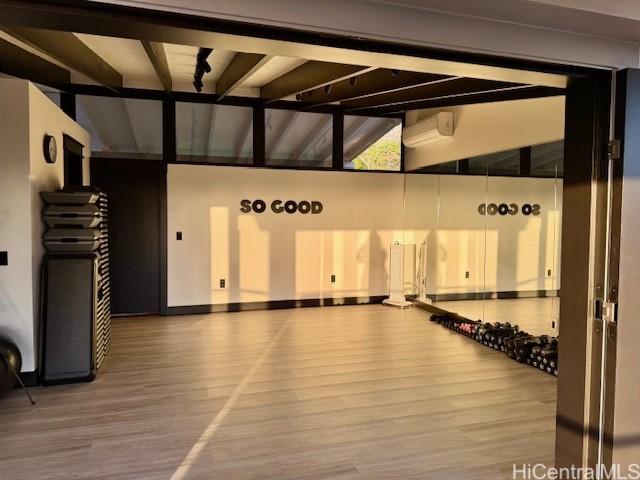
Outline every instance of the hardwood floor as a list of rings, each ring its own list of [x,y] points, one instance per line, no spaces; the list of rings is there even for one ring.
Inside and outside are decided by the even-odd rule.
[[[556,378],[515,362],[429,321],[426,313],[375,305],[247,312],[224,314],[114,319],[112,351],[94,383],[32,389],[38,403],[32,408],[17,389],[0,402],[0,477],[10,479],[301,479],[511,479],[512,463],[553,463]]]

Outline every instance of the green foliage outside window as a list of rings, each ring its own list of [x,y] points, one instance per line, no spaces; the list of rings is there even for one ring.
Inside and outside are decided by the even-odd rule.
[[[353,160],[354,168],[360,170],[385,170],[396,171],[400,170],[401,152],[401,143],[400,139],[401,133],[401,126],[399,125],[391,130],[375,142],[357,157]]]

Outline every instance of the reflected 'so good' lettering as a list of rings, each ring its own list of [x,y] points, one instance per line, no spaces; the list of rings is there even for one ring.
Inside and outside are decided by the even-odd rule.
[[[505,216],[509,215],[514,216],[520,212],[526,216],[537,216],[541,214],[541,206],[538,204],[531,204],[527,203],[523,204],[521,208],[517,204],[513,203],[508,204],[504,203],[497,204],[495,203],[481,203],[478,207],[478,213],[483,216],[488,215],[493,216],[498,215]]]

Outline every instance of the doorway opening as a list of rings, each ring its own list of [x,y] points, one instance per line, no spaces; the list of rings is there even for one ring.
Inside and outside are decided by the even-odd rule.
[[[115,63],[122,51],[108,43],[134,42],[130,54],[142,57],[131,65],[147,65],[150,81],[144,88],[127,86],[120,75],[89,72],[101,81],[64,85],[64,93],[88,98],[84,125],[102,149],[91,176],[122,205],[116,211],[114,240],[121,244],[122,278],[128,267],[151,272],[149,277],[130,277],[154,295],[130,288],[126,280],[112,281],[113,288],[147,303],[122,307],[122,313],[200,313],[289,306],[374,302],[388,279],[387,246],[396,241],[414,246],[413,268],[426,273],[425,279],[411,280],[407,295],[424,293],[437,313],[520,327],[538,338],[561,332],[562,344],[557,350],[558,380],[539,401],[546,409],[543,429],[534,419],[515,435],[526,440],[532,423],[545,460],[564,466],[594,462],[584,440],[601,408],[589,389],[591,329],[593,289],[599,282],[605,194],[601,187],[608,179],[603,154],[608,139],[610,83],[609,72],[301,32],[165,14],[151,35],[145,26],[155,20],[144,11],[103,6],[99,11],[79,12],[70,4],[65,12],[65,28],[90,50],[100,51],[103,61]],[[415,148],[402,142],[402,130],[440,113],[454,113],[453,136]],[[515,389],[507,376],[497,379],[505,389],[477,408],[499,420],[512,405],[508,394]],[[303,217],[266,209],[282,199],[296,204],[322,202],[323,215]],[[527,107],[543,116],[536,117],[544,134],[524,139],[517,134],[534,132],[520,123]],[[464,348],[470,355],[459,359],[459,369],[477,369],[481,377],[484,369],[474,346]],[[83,175],[72,155],[65,165],[65,183],[76,184]],[[132,101],[154,101],[154,122],[147,121]],[[119,28],[100,15],[111,9],[129,21],[127,29]],[[106,121],[98,105],[113,100],[118,121]],[[40,19],[32,28],[51,28],[41,35],[54,35],[61,24]],[[248,199],[260,201],[259,212],[242,212],[238,206]],[[372,216],[377,199],[381,207],[399,206],[390,216]],[[383,359],[393,353],[393,346],[374,344],[373,353]],[[479,400],[472,395],[467,399],[436,399],[449,407]],[[293,190],[297,198],[280,198],[282,191],[290,192],[305,175],[305,190]],[[268,341],[267,357],[283,336],[279,333]],[[108,163],[128,171],[128,175],[100,169]],[[380,188],[381,196],[367,204],[369,188]],[[457,431],[444,428],[441,432],[455,445]],[[511,445],[505,432],[500,448],[503,455]],[[144,172],[131,170],[132,159],[142,162]],[[395,419],[383,428],[406,425],[406,419]],[[495,372],[514,367],[506,357]],[[519,419],[511,417],[502,426],[507,430]],[[556,125],[563,131],[549,136],[548,128]],[[430,387],[419,401],[433,400]],[[137,263],[149,252],[149,267]],[[539,377],[548,387],[555,377]],[[440,364],[434,361],[423,366],[437,370]],[[392,366],[394,377],[407,373]],[[410,290],[424,282],[425,292]],[[442,346],[442,356],[456,351]],[[190,59],[189,69],[183,69],[185,56]],[[312,190],[322,201],[305,195]]]

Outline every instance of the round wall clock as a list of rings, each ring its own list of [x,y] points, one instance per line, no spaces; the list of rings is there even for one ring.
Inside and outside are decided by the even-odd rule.
[[[55,137],[50,135],[45,135],[43,145],[43,151],[46,162],[52,164],[56,162],[57,156],[57,145]]]

